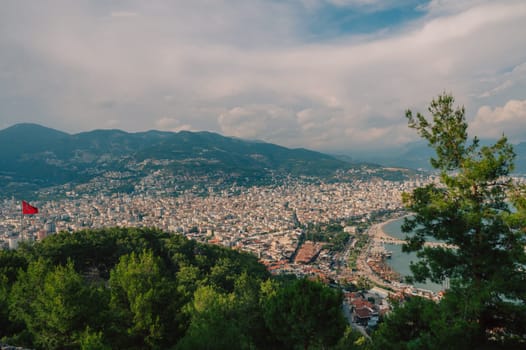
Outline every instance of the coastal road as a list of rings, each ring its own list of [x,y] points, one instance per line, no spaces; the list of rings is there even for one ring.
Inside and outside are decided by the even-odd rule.
[[[372,247],[378,240],[383,235],[387,236],[383,231],[382,226],[393,220],[388,221],[383,223],[373,225],[369,228],[365,234],[369,235],[370,239],[367,245],[363,249],[360,254],[357,260],[357,269],[359,273],[363,276],[367,278],[373,283],[379,286],[390,288],[396,288],[391,283],[387,282],[378,276],[370,267],[366,262],[370,254],[370,251]]]

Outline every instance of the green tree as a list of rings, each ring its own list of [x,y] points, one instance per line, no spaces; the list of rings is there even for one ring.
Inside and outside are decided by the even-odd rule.
[[[318,282],[314,282],[306,279],[300,279],[291,282],[280,288],[276,289],[265,283],[263,295],[263,313],[266,324],[272,333],[287,349],[302,348],[307,349],[312,346],[326,346],[335,345],[344,333],[346,323],[342,311],[342,296],[341,291],[332,289]]]
[[[355,330],[353,330],[351,326],[347,326],[343,336],[333,348],[330,349],[337,350],[342,350],[363,349],[369,349],[370,343],[366,337]]]
[[[270,279],[264,282],[259,278],[244,272],[235,280],[234,293],[236,297],[236,305],[235,310],[237,319],[243,332],[249,336],[250,344],[254,344],[256,348],[265,349],[273,348],[276,342],[274,337],[265,323],[261,301],[263,288],[261,286],[269,283]]]
[[[21,252],[17,250],[0,250],[0,274],[7,277],[7,284],[11,285],[16,279],[20,269],[27,269],[28,262]]]
[[[97,332],[93,332],[88,325],[84,332],[80,335],[79,340],[81,350],[110,350],[111,348],[105,343],[103,333],[102,331]]]
[[[8,335],[8,333],[10,326],[8,308],[8,288],[7,279],[4,275],[0,274],[0,340],[4,336]]]
[[[261,280],[244,272],[235,279],[234,292],[228,293],[214,284],[198,288],[192,301],[185,309],[191,318],[189,329],[178,347],[184,349],[239,349],[272,348],[269,331],[265,326],[259,302],[259,296]]]
[[[33,346],[33,330],[38,327],[38,322],[36,319],[33,304],[42,289],[43,289],[45,278],[50,268],[44,259],[41,258],[36,261],[31,263],[26,270],[20,270],[16,281],[13,285],[8,299],[9,305],[9,316],[12,322],[22,325],[20,332],[15,334],[9,338],[14,338],[16,344],[27,346]]]
[[[249,335],[244,332],[243,325],[237,315],[237,301],[234,293],[227,294],[217,291],[213,286],[202,286],[195,291],[193,301],[187,306],[186,310],[191,316],[191,320],[189,328],[185,336],[178,345],[178,349],[247,349],[251,347]]]
[[[115,319],[113,330],[115,334],[111,337],[115,342],[114,346],[132,348],[154,348],[165,347],[171,344],[175,344],[176,340],[180,335],[181,330],[177,322],[177,312],[180,306],[176,285],[168,277],[161,267],[160,259],[154,256],[151,250],[138,254],[132,253],[121,257],[120,261],[111,272],[109,283],[111,294],[110,307]]]
[[[360,291],[364,292],[369,290],[372,288],[372,284],[369,278],[365,276],[360,276],[356,282],[356,288]]]
[[[82,277],[75,270],[72,263],[68,262],[65,266],[50,267],[46,261],[40,259],[29,264],[27,271],[21,271],[18,280],[13,286],[10,298],[10,315],[16,321],[23,322],[29,339],[31,339],[31,343],[25,345],[48,349],[60,349],[75,348],[79,346],[78,338],[87,325],[91,324],[100,327],[104,326],[102,314],[107,307],[107,301],[104,297],[104,291],[87,285]]]
[[[477,329],[477,325],[459,316],[459,311],[463,312],[464,308],[460,309],[456,306],[443,302],[439,304],[434,301],[419,297],[415,297],[401,304],[395,305],[394,309],[380,325],[378,330],[373,333],[373,349],[395,349],[399,350],[412,349],[432,350],[447,349],[473,349],[472,336]]]
[[[402,230],[408,234],[405,251],[417,251],[422,260],[411,267],[415,279],[421,281],[428,279],[437,282],[450,277],[452,287],[446,295],[444,304],[462,311],[455,313],[448,312],[452,324],[462,321],[475,327],[475,331],[466,333],[465,337],[469,336],[470,346],[525,346],[526,332],[526,272],[525,237],[526,217],[525,188],[517,184],[508,176],[513,169],[515,156],[512,147],[504,136],[491,146],[481,146],[477,138],[469,140],[464,108],[454,107],[454,97],[444,93],[430,103],[430,118],[407,111],[409,126],[417,131],[437,153],[431,160],[432,166],[440,172],[440,183],[428,185],[404,196],[404,204],[415,215],[405,220]],[[447,246],[435,247],[424,246],[427,236],[446,242]]]
[[[378,330],[373,335],[373,349],[398,349],[402,350],[409,349],[435,349],[432,332],[433,330],[432,322],[437,317],[439,309],[435,302],[421,298],[414,298],[409,301],[401,305],[397,305],[393,311],[386,317],[385,322],[381,323]]]

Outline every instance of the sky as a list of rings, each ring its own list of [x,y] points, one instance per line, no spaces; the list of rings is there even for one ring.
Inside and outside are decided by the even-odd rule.
[[[417,139],[416,133],[406,127],[405,110],[426,112],[430,101],[443,92],[452,93],[459,105],[465,106],[470,135],[491,138],[506,134],[512,142],[526,141],[526,1],[522,0],[427,0],[125,0],[2,0],[0,4],[0,129],[22,122],[36,123],[71,133],[100,129],[190,131],[213,131],[225,135],[329,152],[390,149]]]

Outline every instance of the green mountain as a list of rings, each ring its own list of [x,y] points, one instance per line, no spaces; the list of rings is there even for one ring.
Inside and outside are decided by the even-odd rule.
[[[304,149],[291,149],[268,143],[226,137],[210,132],[169,132],[153,131],[130,133],[119,130],[98,130],[76,134],[69,134],[34,124],[18,124],[0,131],[0,185],[4,190],[3,195],[20,194],[20,190],[35,191],[42,188],[67,184],[80,184],[85,183],[110,172],[125,173],[130,185],[153,172],[161,170],[171,175],[187,178],[204,177],[214,178],[216,182],[227,180],[231,182],[242,183],[267,180],[276,176],[332,176],[337,170],[350,168],[351,164],[324,154]]]

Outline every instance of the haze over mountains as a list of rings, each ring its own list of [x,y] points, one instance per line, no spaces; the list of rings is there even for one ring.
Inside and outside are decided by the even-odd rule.
[[[86,183],[109,172],[126,173],[127,184],[118,190],[131,191],[137,179],[147,176],[153,172],[161,170],[182,179],[189,178],[188,183],[200,177],[209,180],[247,185],[267,183],[276,176],[333,177],[337,172],[365,166],[376,168],[375,163],[385,166],[415,169],[430,169],[429,161],[432,151],[423,143],[408,144],[401,148],[379,153],[362,152],[358,155],[350,153],[352,157],[338,157],[304,149],[291,149],[269,143],[232,138],[209,132],[176,132],[151,131],[130,133],[119,130],[97,130],[75,134],[70,134],[35,124],[23,123],[0,130],[0,183],[4,196],[18,195],[48,187],[70,183],[79,184]],[[516,172],[526,173],[526,142],[515,146],[517,155]],[[394,175],[383,173],[383,177]]]
[[[118,130],[98,130],[71,135],[60,131],[34,124],[18,124],[0,131],[0,184],[8,193],[15,193],[21,187],[36,189],[70,182],[79,183],[87,182],[101,174],[113,171],[131,173],[130,177],[145,176],[153,171],[162,169],[181,176],[219,176],[239,182],[247,180],[254,181],[274,175],[323,176],[332,174],[339,169],[349,169],[351,164],[328,155],[303,149],[290,149],[272,144],[225,137],[211,132],[171,132],[153,131],[130,133]]]
[[[434,152],[424,141],[419,141],[406,144],[398,148],[393,148],[388,150],[369,152],[364,151],[357,153],[350,152],[351,158],[357,162],[364,161],[379,164],[383,166],[390,166],[414,169],[432,170],[430,162],[430,158],[436,155]],[[516,154],[515,167],[515,172],[523,174],[526,173],[526,142],[522,142],[514,145],[514,150]],[[495,143],[495,140],[486,139],[481,141],[481,145],[491,145]]]

